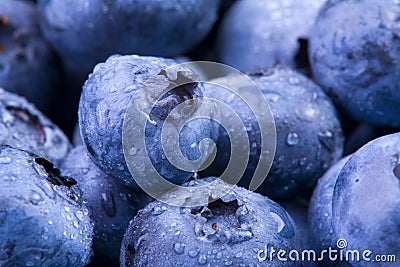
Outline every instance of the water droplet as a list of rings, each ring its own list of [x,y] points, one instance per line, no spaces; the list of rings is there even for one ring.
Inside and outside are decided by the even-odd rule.
[[[240,213],[241,215],[245,215],[249,212],[249,208],[248,210],[247,205],[243,205],[240,210]]]
[[[137,171],[142,172],[146,171],[145,170],[145,164],[143,163],[141,164],[140,164],[136,166],[137,170]]]
[[[12,159],[10,157],[6,156],[7,157],[0,157],[0,164],[7,164],[11,163]]]
[[[129,155],[133,156],[137,153],[138,149],[135,147],[131,147],[129,150]]]
[[[289,77],[288,80],[289,83],[293,85],[298,85],[299,83],[299,79],[296,77]]]
[[[43,199],[41,195],[37,192],[36,191],[32,191],[32,193],[29,199],[32,204],[37,205],[42,201],[43,201]]]
[[[66,206],[65,205],[64,209],[66,212],[70,212],[70,207]]]
[[[198,259],[198,263],[201,265],[205,265],[207,262],[207,256],[203,254],[201,254]]]
[[[175,243],[174,246],[174,250],[176,254],[180,255],[184,253],[185,251],[185,244],[181,243]]]
[[[167,209],[165,206],[160,206],[162,207],[159,206],[157,206],[153,209],[152,214],[158,216],[156,215],[160,215],[164,213]]]
[[[199,248],[195,248],[195,249],[189,251],[188,253],[189,257],[194,258],[198,256],[200,251],[200,250]]]
[[[300,167],[301,166],[304,166],[306,164],[307,160],[307,158],[306,157],[302,157],[299,162]]]
[[[326,132],[322,132],[318,133],[318,138],[320,142],[328,151],[333,152],[334,150],[335,144],[332,132],[328,131],[324,131]]]
[[[77,227],[78,229],[79,225],[78,221],[73,221],[73,224],[76,229]]]
[[[288,145],[290,146],[294,146],[298,144],[299,142],[299,138],[297,134],[297,133],[292,132],[287,135],[287,139],[286,140]]]
[[[84,216],[87,216],[89,214],[89,210],[87,208],[83,208],[85,209],[82,209],[82,212]],[[78,218],[79,218],[79,217],[78,216]]]
[[[224,264],[226,265],[224,266],[229,266],[233,264],[234,263],[230,260],[226,260]]]
[[[242,255],[242,252],[239,252],[234,255],[235,258],[239,258],[242,257],[243,253]]]
[[[107,216],[112,217],[114,217],[116,213],[115,201],[112,192],[108,191],[107,191],[101,194],[101,205]]]
[[[270,214],[275,221],[276,221],[278,225],[277,232],[280,233],[282,231],[286,224],[285,223],[283,219],[277,214],[273,212],[270,212]]]
[[[84,217],[83,212],[79,210],[75,213],[75,214],[79,221],[83,221]]]
[[[51,221],[50,219],[48,222],[49,225],[52,225],[53,223],[52,219]]]

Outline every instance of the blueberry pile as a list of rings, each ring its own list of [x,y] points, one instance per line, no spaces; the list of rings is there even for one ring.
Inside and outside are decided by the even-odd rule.
[[[400,259],[400,2],[396,0],[151,0],[96,0],[0,0],[0,266],[324,266],[398,266]],[[260,176],[260,163],[267,164],[261,185],[252,189],[254,176]],[[272,121],[262,122],[258,113],[270,113]],[[205,61],[221,63],[211,71]],[[248,96],[258,96],[256,107]],[[239,161],[245,164],[243,169],[234,165]],[[236,68],[236,72],[227,72],[225,68]],[[262,161],[266,154],[270,163]]]

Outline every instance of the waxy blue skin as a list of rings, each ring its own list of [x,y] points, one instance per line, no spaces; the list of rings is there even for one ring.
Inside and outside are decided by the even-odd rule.
[[[57,166],[67,155],[69,151],[72,147],[66,135],[54,124],[46,117],[33,105],[24,98],[13,93],[8,92],[0,88],[0,142],[18,148],[32,152],[51,161]]]
[[[378,138],[366,144],[352,155],[340,171],[334,190],[332,205],[332,221],[334,236],[338,238],[343,238],[347,241],[348,245],[344,251],[351,250],[369,250],[373,252],[371,259],[376,255],[395,255],[398,259],[400,255],[400,247],[399,243],[400,237],[399,226],[400,204],[399,206],[400,192],[399,184],[400,174],[399,156],[400,152],[400,132]],[[353,266],[395,266],[395,263],[387,264],[376,262],[349,262]]]
[[[266,197],[235,186],[230,192],[219,200],[205,206],[190,208],[184,208],[167,205],[157,201],[152,202],[139,212],[137,216],[131,221],[124,237],[121,249],[121,266],[259,266],[258,252],[264,249],[266,245],[279,249],[301,249],[301,244],[296,227],[287,212],[280,206]],[[261,263],[269,266],[302,266],[297,262],[282,262],[278,261],[275,254],[273,261],[265,260]],[[208,183],[211,179],[201,179],[188,182],[189,186],[203,185]],[[266,255],[261,253],[261,257]]]
[[[79,115],[79,125],[83,142],[93,162],[103,171],[109,175],[117,178],[135,189],[139,189],[126,164],[122,144],[122,133],[125,114],[132,98],[137,90],[145,90],[141,87],[150,78],[160,73],[160,71],[170,66],[177,64],[175,60],[155,57],[142,57],[134,55],[128,56],[116,56],[111,57],[104,63],[98,64],[84,85],[80,100],[78,115]],[[190,178],[192,173],[179,169],[166,160],[162,147],[162,143],[154,140],[161,140],[161,132],[164,120],[160,114],[174,107],[169,104],[164,108],[153,110],[150,117],[156,122],[156,126],[147,121],[145,131],[145,139],[147,154],[157,171],[166,179],[175,183],[180,184]],[[217,134],[218,129],[213,126],[210,120],[195,119],[186,124],[179,134],[179,145],[183,155],[192,160],[197,159],[200,155],[199,146],[192,147],[193,142],[198,144],[203,139]],[[191,87],[188,97],[195,98],[201,96],[202,92],[201,86]],[[124,132],[128,136],[137,134],[132,128],[129,133]],[[190,112],[203,107],[195,105]],[[150,89],[145,93],[152,95]],[[144,127],[140,125],[136,127]]]
[[[302,242],[304,250],[315,249],[311,241],[312,235],[309,225],[307,217],[308,213],[308,209],[309,203],[302,199],[294,199],[296,200],[284,201],[278,203],[286,210],[293,220],[296,226],[299,231],[300,238]],[[304,262],[303,260],[303,267],[314,267],[318,266],[317,262],[312,259],[309,262],[306,257]]]
[[[334,1],[329,0],[321,10],[317,18],[310,37],[309,56],[312,69],[316,80],[350,116],[359,121],[379,126],[400,126],[400,81],[398,77],[400,72],[400,33],[398,29],[398,21],[400,10],[400,5],[391,0]]]
[[[50,46],[44,39],[40,31],[39,26],[40,16],[35,5],[31,2],[15,0],[2,0],[0,3],[0,16],[1,20],[0,25],[1,29],[0,34],[0,86],[9,91],[17,93],[26,97],[42,110],[49,110],[51,102],[60,79],[60,72],[55,55]]]
[[[305,0],[301,1],[293,0],[286,1],[274,0],[263,1],[255,0],[241,0],[235,2],[223,18],[219,31],[218,40],[218,51],[221,62],[230,65],[243,71],[251,71],[273,67],[279,64],[293,68],[296,68],[296,55],[301,48],[299,40],[301,38],[307,40],[314,20],[317,15],[319,9],[326,0]]]
[[[160,56],[171,56],[178,55],[188,50],[204,38],[216,21],[219,1],[211,0],[188,0],[184,1],[176,0],[148,0],[130,1],[126,0],[114,1],[103,0],[88,2],[84,0],[42,0],[37,3],[43,18],[41,27],[46,37],[63,59],[68,68],[74,70],[80,69],[84,73],[89,73],[95,64],[104,60],[109,56],[116,53],[125,54],[134,54]]]
[[[261,193],[275,199],[289,199],[301,194],[306,190],[313,187],[317,178],[321,176],[325,170],[341,157],[343,148],[343,135],[336,111],[333,105],[322,89],[304,76],[294,71],[284,68],[275,68],[268,71],[250,74],[250,78],[258,85],[268,102],[275,121],[277,138],[275,157],[267,178],[258,190]],[[246,171],[239,185],[247,186],[258,163],[260,142],[260,130],[255,118],[250,109],[229,91],[222,88],[206,84],[204,94],[209,97],[219,99],[229,105],[243,120],[249,135],[249,144],[253,144],[250,149],[250,156]],[[204,172],[209,175],[220,175],[227,163],[230,156],[230,141],[227,134],[221,127],[217,145],[218,152],[215,163]],[[224,84],[224,79],[230,79],[230,83],[234,83],[235,76],[219,78],[220,83]]]
[[[328,250],[329,248],[336,249],[336,243],[337,241],[333,231],[332,213],[333,205],[332,207],[334,189],[340,172],[350,157],[350,155],[341,159],[328,169],[322,177],[318,179],[318,182],[315,188],[309,205],[308,216],[308,220],[312,247],[316,249],[319,252],[323,250]],[[333,262],[324,261],[324,265],[335,266]]]
[[[92,264],[98,264],[119,265],[119,251],[122,238],[130,220],[136,215],[137,211],[150,201],[149,197],[143,193],[138,192],[134,192],[115,178],[106,175],[92,162],[83,146],[76,146],[69,154],[62,163],[61,169],[63,174],[74,178],[78,183],[82,192],[82,199],[86,204],[89,211],[89,215],[94,223],[94,231],[93,244],[94,256]]]
[[[2,145],[0,149],[0,178],[1,182],[0,193],[0,266],[84,266],[89,263],[92,252],[91,245],[92,245],[93,227],[86,207],[82,202],[80,190],[73,179],[56,174],[57,170],[51,168],[51,163],[25,151]]]

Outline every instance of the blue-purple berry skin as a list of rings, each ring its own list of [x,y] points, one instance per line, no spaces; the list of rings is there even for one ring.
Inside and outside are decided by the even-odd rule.
[[[102,0],[89,2],[84,0],[42,0],[37,3],[43,19],[41,26],[45,36],[63,59],[68,69],[77,70],[87,73],[99,62],[103,61],[112,54],[134,54],[160,56],[174,56],[184,53],[203,39],[211,29],[217,18],[219,0],[188,0],[184,1],[176,0],[165,0],[114,1]]]
[[[19,149],[4,145],[0,145],[0,179],[1,183],[0,192],[0,266],[86,266],[91,259],[92,250],[93,225],[88,215],[88,211],[81,197],[81,190],[73,178],[64,176],[46,159]]]
[[[117,179],[103,173],[90,159],[84,147],[80,145],[74,148],[69,154],[63,162],[61,168],[63,174],[74,178],[78,183],[82,191],[82,199],[86,204],[89,211],[89,215],[94,223],[94,231],[93,244],[94,256],[92,264],[106,263],[112,265],[118,265],[119,261],[119,251],[122,238],[130,220],[136,215],[137,211],[151,200],[146,194],[139,192],[135,192]]]
[[[359,121],[379,126],[400,126],[400,81],[398,77],[400,72],[400,34],[399,29],[400,4],[391,0],[336,1],[330,0],[322,8],[317,18],[310,37],[309,57],[313,73],[316,80],[350,116]]]
[[[57,88],[60,84],[61,74],[58,59],[50,46],[43,37],[39,28],[40,16],[34,3],[17,0],[2,0],[0,3],[0,25],[1,29],[0,36],[0,86],[9,91],[25,96],[39,108],[46,111],[50,110]]]
[[[399,187],[400,171],[399,157],[400,151],[400,132],[378,138],[371,141],[352,154],[340,172],[334,188],[332,206],[332,219],[333,233],[336,240],[340,238],[347,240],[348,246],[342,250],[346,253],[349,249],[363,251],[368,250],[373,251],[374,255],[395,255],[396,258],[400,257],[399,235],[399,203],[400,191]],[[358,262],[351,260],[351,266],[389,266],[378,262]]]
[[[235,2],[223,18],[219,31],[218,40],[218,51],[221,62],[232,66],[246,72],[261,69],[270,68],[279,65],[296,68],[296,55],[302,49],[300,40],[306,41],[309,37],[312,26],[319,9],[326,0],[305,0],[301,1],[293,0],[286,1],[274,0],[263,1],[255,0],[240,0]]]
[[[256,266],[261,263],[270,266],[301,266],[300,262],[279,262],[276,257],[269,261],[269,255],[259,251],[266,251],[265,246],[288,250],[295,249],[300,250],[302,246],[296,226],[287,212],[279,205],[266,197],[239,187],[235,186],[229,193],[218,200],[203,206],[188,208],[167,205],[161,202],[154,201],[138,212],[137,216],[131,221],[124,237],[121,249],[121,266],[222,266],[226,265],[237,266]],[[187,186],[197,186],[207,184],[210,180],[199,179],[189,182]],[[160,259],[169,259],[161,264]],[[209,192],[212,194],[212,187]],[[172,193],[169,197],[174,197]]]

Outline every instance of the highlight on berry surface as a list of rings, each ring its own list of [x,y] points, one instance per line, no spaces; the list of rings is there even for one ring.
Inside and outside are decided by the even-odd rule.
[[[257,146],[259,153],[259,159],[248,188],[253,191],[258,188],[266,178],[273,161],[276,144],[276,132],[274,120],[268,104],[259,88],[248,76],[229,66],[212,62],[200,61],[182,63],[165,68],[144,83],[142,87],[134,94],[127,109],[123,124],[122,141],[125,159],[130,172],[135,181],[146,193],[155,198],[170,205],[190,207],[204,205],[217,199],[228,193],[231,188],[219,186],[223,180],[233,186],[238,183],[245,171],[247,166],[252,147]],[[164,177],[165,169],[175,168],[195,175],[200,171],[206,169],[215,159],[217,152],[218,133],[222,130],[228,133],[230,141],[230,156],[229,161],[223,173],[215,180],[206,186],[190,187],[181,186],[173,183]],[[240,98],[244,105],[250,109],[259,127],[259,143],[250,143],[246,120],[228,105],[225,100],[203,95],[202,87],[210,83],[219,90],[227,90]],[[236,80],[243,84],[242,89],[231,88],[225,84],[218,84],[218,80],[213,79],[229,75],[238,75],[242,78]],[[163,198],[163,194],[172,191],[176,198]],[[208,127],[210,132],[198,134],[201,127]],[[203,70],[200,77],[191,70],[199,68]]]

